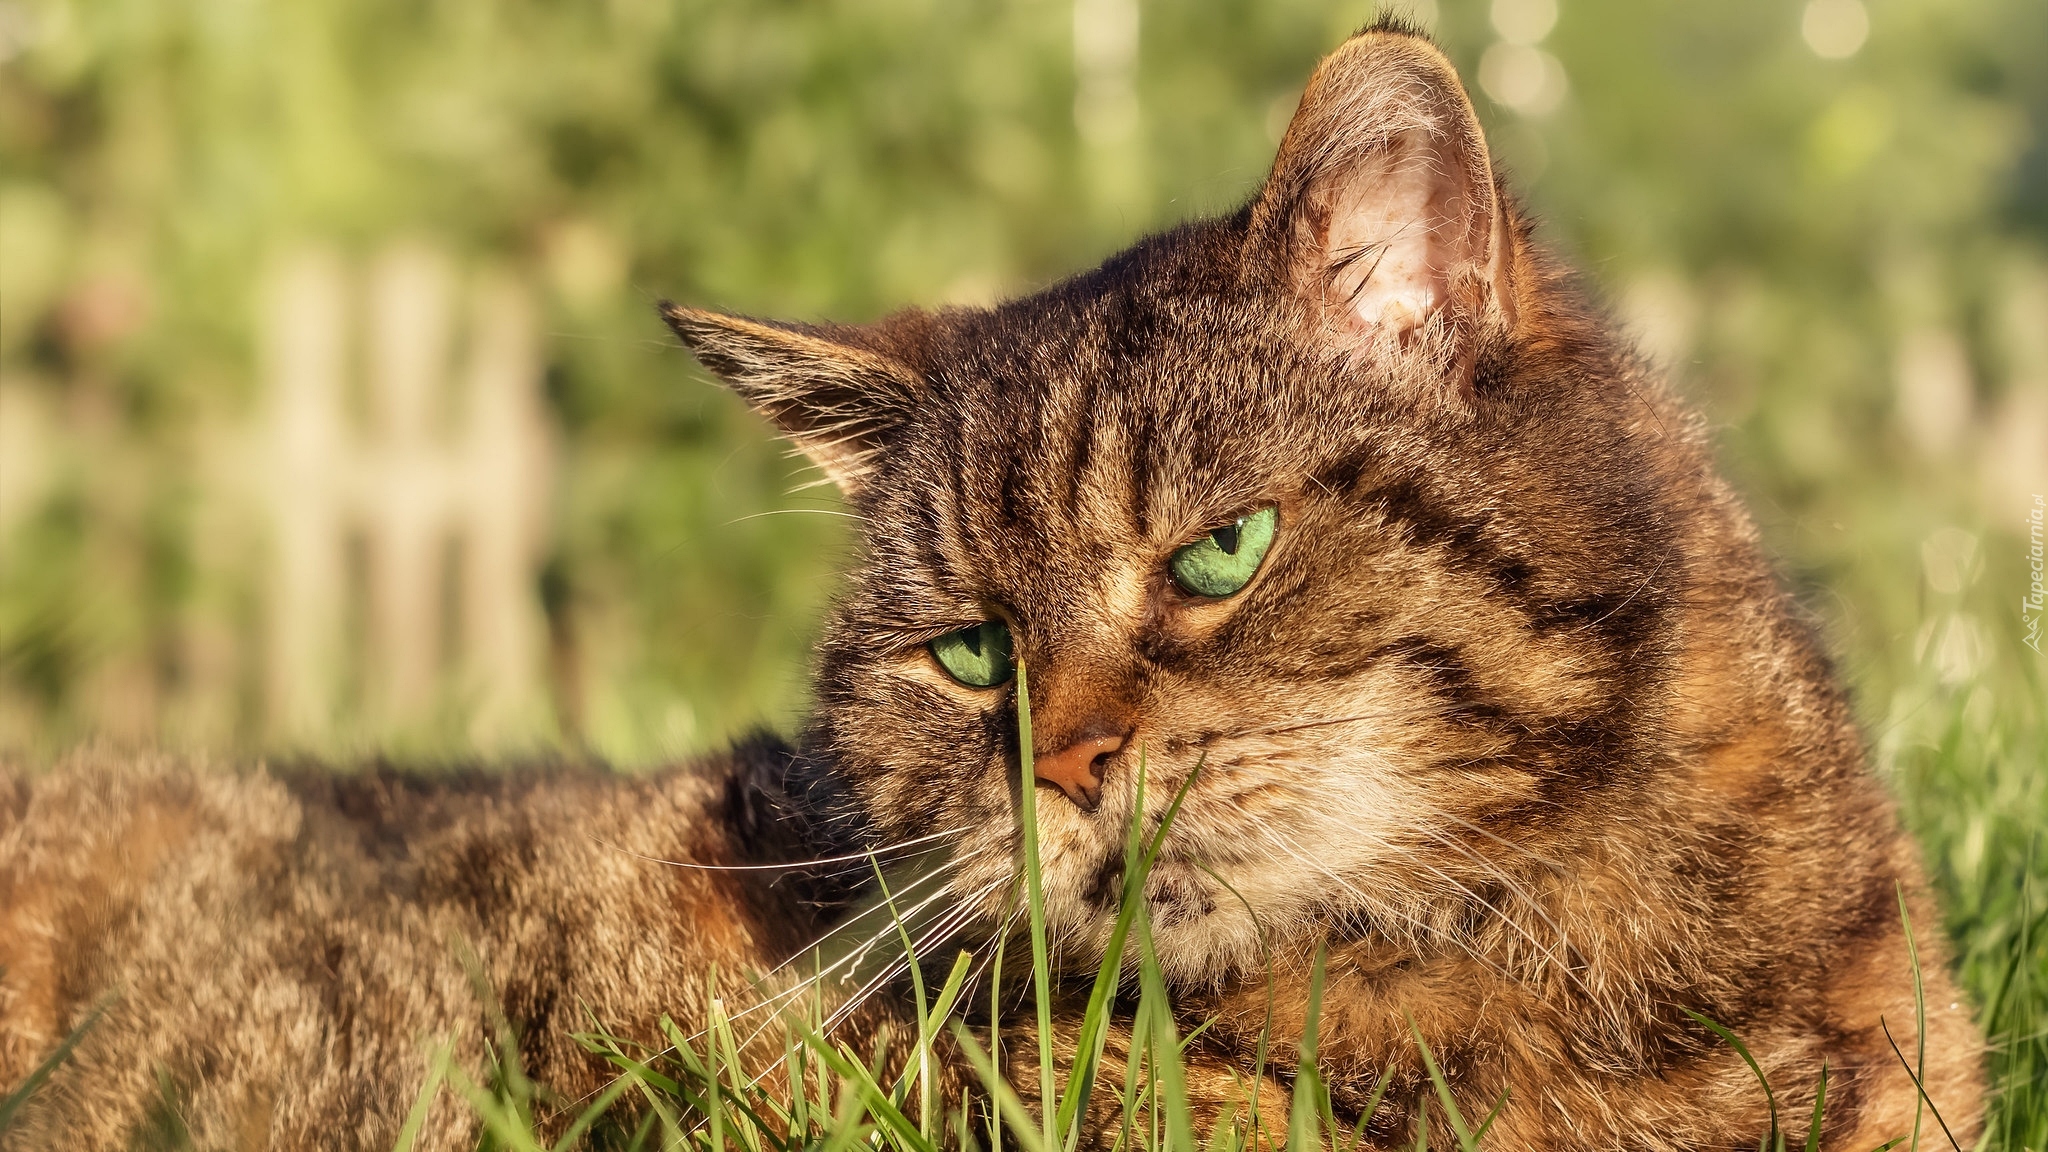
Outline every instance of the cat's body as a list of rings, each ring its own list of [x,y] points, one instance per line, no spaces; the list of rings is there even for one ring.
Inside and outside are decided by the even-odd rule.
[[[188,1130],[197,1149],[389,1148],[444,1043],[468,1075],[479,1076],[484,1043],[499,1043],[497,1008],[514,1025],[526,1074],[571,1102],[604,1087],[603,1065],[570,1036],[614,1023],[649,1041],[659,1015],[701,1020],[712,989],[742,1006],[759,998],[751,977],[808,945],[813,890],[780,870],[746,868],[785,857],[801,838],[777,797],[787,751],[760,741],[683,770],[637,779],[586,770],[405,775],[382,769],[344,775],[250,771],[99,752],[78,753],[52,774],[0,783],[0,1080],[13,1087],[80,1021],[103,1011],[0,1148],[126,1149],[141,1131]],[[441,1092],[418,1148],[473,1147],[475,1111]]]
[[[772,967],[847,899],[643,861],[770,862],[936,838],[948,852],[920,879],[975,941],[1002,923],[1017,873],[1014,653],[1030,669],[1047,905],[1065,971],[1092,971],[1116,912],[1124,835],[1193,779],[1146,892],[1160,961],[1189,1019],[1218,1018],[1192,1051],[1203,1106],[1223,1110],[1266,1035],[1278,1070],[1261,1090],[1283,1100],[1316,950],[1329,954],[1321,1052],[1338,1109],[1357,1108],[1385,1069],[1395,1086],[1369,1130],[1380,1146],[1407,1145],[1423,1080],[1413,1021],[1471,1116],[1511,1091],[1494,1136],[1511,1148],[1727,1148],[1755,1142],[1767,1107],[1742,1059],[1685,1010],[1736,1029],[1796,1114],[1829,1066],[1827,1147],[1861,1152],[1910,1128],[1916,1093],[1884,1033],[1915,1049],[1914,987],[1898,894],[1915,915],[1926,994],[1928,1087],[1960,1139],[1978,1125],[1981,1041],[1947,973],[1925,885],[1830,673],[1768,571],[1746,517],[1712,469],[1697,425],[1533,248],[1527,223],[1497,186],[1471,109],[1447,64],[1425,40],[1383,27],[1355,37],[1318,69],[1262,193],[1240,213],[1154,237],[1081,278],[992,310],[904,314],[862,329],[778,325],[671,307],[683,340],[841,484],[865,525],[865,556],[821,643],[817,711],[795,755],[760,747],[663,783],[581,782],[545,802],[507,803],[521,830],[477,858],[393,799],[390,837],[291,830],[357,827],[324,802],[295,809],[270,782],[179,786],[244,790],[297,870],[238,881],[284,926],[248,970],[282,979],[312,1020],[376,1020],[376,1046],[409,1062],[359,1067],[389,1125],[424,1065],[417,1034],[480,1020],[442,936],[466,935],[493,975],[542,1067],[579,1091],[597,1074],[558,1035],[581,1000],[612,1028],[647,1033],[660,1010],[690,1020],[706,965]],[[120,991],[89,1067],[263,1042],[264,1018],[195,1015],[152,1026],[138,987],[200,1003],[226,989],[231,968],[172,976],[174,945],[124,943],[196,918],[150,911],[45,930],[23,977],[8,958],[0,1073],[14,1074],[104,995]],[[219,803],[206,820],[148,818],[131,864],[68,849],[109,890],[207,891],[184,853],[222,854],[254,834]],[[15,844],[64,844],[65,804],[54,800],[0,835],[0,919],[68,905]],[[295,1118],[346,1105],[351,1077],[321,1064],[320,1087],[213,1104],[218,1124],[313,1132]],[[356,914],[389,926],[385,984],[329,978],[314,925]],[[37,1123],[116,1123],[78,1064]],[[88,773],[20,788],[61,798],[116,787]],[[850,1028],[871,1033],[899,1010],[885,994]],[[193,1073],[192,1100],[233,1065],[225,1054]],[[395,974],[410,964],[438,991],[414,1002]],[[92,801],[110,829],[135,802]],[[291,1058],[324,1058],[308,1023]],[[129,1068],[122,1099],[154,1083]]]

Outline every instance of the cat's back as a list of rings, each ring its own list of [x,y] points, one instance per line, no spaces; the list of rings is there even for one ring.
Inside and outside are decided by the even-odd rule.
[[[0,1084],[17,1085],[71,1030],[92,1019],[77,1048],[0,1146],[120,1147],[153,1125],[185,1126],[203,1147],[387,1146],[426,1075],[432,1048],[449,1043],[459,1059],[475,1059],[499,1012],[532,1042],[521,1055],[568,1086],[597,1071],[568,1038],[592,1013],[627,1030],[705,997],[704,973],[715,965],[735,978],[770,966],[801,945],[802,913],[748,874],[717,869],[776,853],[770,786],[780,749],[762,742],[646,778],[557,765],[516,771],[275,770],[97,750],[78,753],[50,770],[0,776]],[[451,1112],[432,1128],[456,1140],[468,1123]]]

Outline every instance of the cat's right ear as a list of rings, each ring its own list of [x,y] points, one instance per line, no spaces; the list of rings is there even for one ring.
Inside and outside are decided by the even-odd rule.
[[[836,339],[829,329],[769,322],[685,307],[664,301],[658,306],[665,321],[702,364],[766,419],[849,497],[863,484],[879,451],[915,405],[921,389],[916,372],[886,355]]]
[[[1514,241],[1480,124],[1452,64],[1428,38],[1401,27],[1383,26],[1360,32],[1318,64],[1282,141],[1272,172],[1252,207],[1244,257],[1249,271],[1300,300],[1314,339],[1348,362],[1380,368],[1383,375],[1446,397],[1462,393],[1470,386],[1480,331],[1493,324],[1514,325],[1514,299],[1509,284]]]

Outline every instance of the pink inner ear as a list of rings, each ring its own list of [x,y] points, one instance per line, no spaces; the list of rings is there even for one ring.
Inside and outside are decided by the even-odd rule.
[[[1473,242],[1473,202],[1466,193],[1466,180],[1456,159],[1439,154],[1439,141],[1423,129],[1395,133],[1373,158],[1357,165],[1333,190],[1323,250],[1329,272],[1328,287],[1332,304],[1344,305],[1348,326],[1369,339],[1402,342],[1448,301],[1454,268],[1480,257]]]

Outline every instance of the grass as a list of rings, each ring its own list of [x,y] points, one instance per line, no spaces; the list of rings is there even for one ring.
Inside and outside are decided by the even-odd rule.
[[[1983,682],[2001,687],[1935,692],[1901,706],[1880,739],[1880,764],[1891,776],[1906,818],[1923,845],[1932,880],[1942,899],[1958,976],[1975,1003],[1990,1044],[1988,1066],[1994,1094],[1985,1148],[2011,1151],[2048,1149],[2048,775],[2048,726],[2044,726],[2042,665],[2028,652]]]
[[[1002,956],[989,965],[987,1000],[969,994],[971,955],[918,956],[909,927],[896,916],[899,941],[908,956],[916,1028],[906,1050],[860,1052],[831,1034],[821,997],[781,1014],[773,1058],[752,1061],[715,993],[703,1029],[692,1035],[664,1017],[658,1047],[613,1034],[596,1021],[576,1039],[617,1069],[616,1079],[560,1126],[536,1123],[548,1093],[523,1074],[510,1025],[499,1015],[480,1080],[441,1048],[393,1150],[412,1152],[438,1093],[451,1092],[480,1119],[479,1151],[568,1152],[573,1149],[774,1152],[1018,1147],[1029,1152],[1072,1152],[1083,1140],[1091,1102],[1111,1102],[1112,1152],[1227,1152],[1262,1147],[1356,1149],[1389,1087],[1390,1069],[1353,1125],[1342,1125],[1316,1066],[1323,963],[1317,959],[1289,1113],[1284,1119],[1259,1115],[1255,1092],[1202,1131],[1189,1104],[1180,1028],[1156,958],[1142,890],[1195,771],[1149,837],[1135,820],[1127,835],[1121,906],[1071,1042],[1071,1063],[1062,1079],[1052,1033],[1052,986],[1029,751],[1020,766],[1022,882],[1014,896],[1029,927],[1037,1097],[1051,1106],[1033,1107],[1006,1076],[998,1021],[1004,1001]],[[1895,728],[1883,753],[1946,898],[1959,973],[1982,1007],[1995,1097],[1982,1150],[2006,1152],[2048,1148],[2048,907],[2040,877],[2046,864],[2038,714],[2015,709],[1985,717],[1981,696],[1931,700],[1915,711],[1920,729]],[[1428,1149],[1431,1104],[1460,1152],[1478,1150],[1510,1097],[1505,1092],[1481,1118],[1462,1113],[1434,1054],[1410,1022],[1433,1093],[1419,1101],[1415,1149]],[[1796,1133],[1779,1117],[1776,1093],[1738,1035],[1706,1017],[1695,1017],[1747,1061],[1771,1110],[1758,1152],[1816,1151],[1827,1101],[1828,1070],[1821,1070],[1812,1113]],[[1869,1152],[1956,1147],[1936,1106],[1925,1094],[1913,1129]],[[0,1130],[91,1027],[90,1019],[0,1104]],[[1136,991],[1122,1067],[1106,1062],[1114,1004]],[[979,1098],[946,1098],[944,1068],[970,1067]],[[1031,749],[1028,673],[1018,668],[1021,748]],[[185,1147],[182,1126],[152,1134],[151,1147]],[[1910,1054],[1893,1047],[1917,1083],[1925,1048]],[[966,1022],[978,1002],[989,1006],[978,1030]],[[895,901],[878,869],[876,880],[892,914]],[[487,1007],[496,1001],[472,966]],[[1924,1018],[1915,953],[1916,1011]],[[1138,812],[1147,785],[1140,761]],[[1251,1079],[1264,1073],[1264,1043]],[[947,972],[934,991],[927,974]],[[1135,981],[1126,970],[1135,949]]]
[[[1228,1152],[1257,1147],[1356,1149],[1392,1078],[1384,1075],[1355,1125],[1342,1125],[1316,1066],[1323,964],[1317,961],[1290,1109],[1285,1119],[1259,1116],[1256,1095],[1206,1130],[1199,1130],[1187,1096],[1181,1032],[1152,945],[1150,923],[1140,893],[1187,786],[1149,837],[1134,823],[1128,833],[1120,910],[1072,1040],[1072,1065],[1062,1080],[1051,1035],[1051,973],[1040,872],[1027,672],[1019,667],[1023,916],[1028,920],[1036,1014],[1036,1096],[1051,1106],[1033,1108],[1006,1076],[996,1047],[1003,964],[991,964],[984,1033],[965,1024],[968,953],[957,954],[937,995],[928,999],[924,956],[910,967],[918,1024],[912,1052],[894,1059],[858,1051],[824,1033],[818,1004],[781,1022],[780,1076],[766,1082],[744,1066],[721,1008],[696,1037],[663,1020],[668,1047],[656,1052],[596,1029],[580,1039],[620,1069],[619,1079],[550,1147],[529,1126],[533,1108],[509,1077],[495,1094],[457,1082],[487,1123],[487,1146],[538,1152],[584,1147],[762,1152],[869,1148],[900,1152],[1012,1146],[1031,1152],[1071,1152],[1081,1143],[1088,1101],[1113,1100],[1114,1152]],[[2048,1149],[2048,906],[2040,879],[2047,861],[2038,715],[2019,708],[1985,717],[1980,696],[1932,699],[1916,715],[1932,719],[1932,739],[1895,741],[1885,756],[1946,897],[1960,974],[1983,1007],[1994,1095],[1983,1150],[2001,1152]],[[1828,1070],[1821,1069],[1810,1116],[1780,1118],[1776,1092],[1738,1035],[1710,1019],[1696,1017],[1745,1059],[1771,1109],[1758,1152],[1817,1151],[1827,1106]],[[1478,1150],[1510,1097],[1506,1092],[1483,1118],[1462,1113],[1431,1048],[1410,1023],[1434,1096],[1420,1101],[1416,1150],[1428,1148],[1431,1104],[1460,1152]],[[1937,1106],[1924,1092],[1913,1129],[1867,1152],[1957,1147]],[[938,1099],[938,1070],[956,1053],[970,1068],[987,1107]],[[1114,1071],[1104,1060],[1114,1004],[1135,983],[1137,998],[1129,1019],[1129,1059]],[[621,1099],[638,1102],[630,1129],[607,1115]],[[1917,1084],[1925,1046],[1909,1053],[1893,1048]],[[1917,1015],[1925,1018],[1917,950],[1913,958]],[[1136,979],[1130,982],[1124,961],[1136,950]],[[435,1076],[460,1076],[443,1061]],[[907,929],[900,942],[915,956]]]

